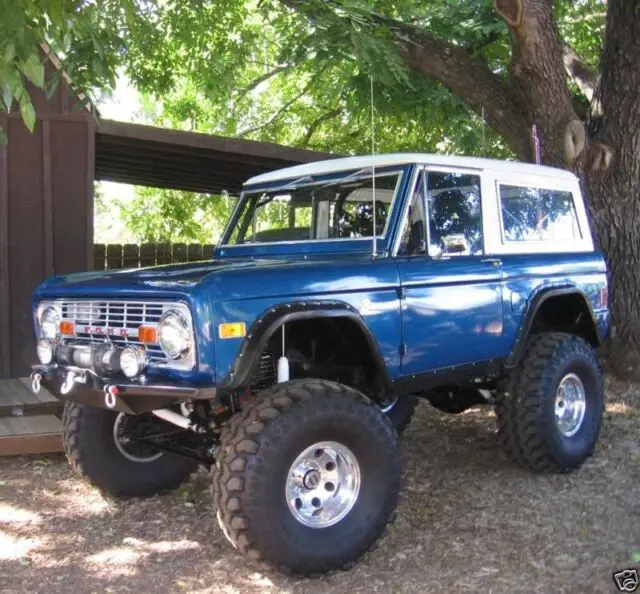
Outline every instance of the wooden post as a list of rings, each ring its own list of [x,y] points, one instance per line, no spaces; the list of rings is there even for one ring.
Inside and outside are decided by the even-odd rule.
[[[8,220],[8,170],[7,145],[0,145],[0,377],[10,377],[10,346],[11,342],[10,325],[10,303],[9,299],[10,291]],[[0,125],[6,132],[7,128],[7,119],[0,114]]]

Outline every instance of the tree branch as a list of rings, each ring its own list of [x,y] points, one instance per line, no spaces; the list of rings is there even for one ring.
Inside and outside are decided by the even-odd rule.
[[[411,40],[401,52],[408,65],[425,76],[436,79],[454,94],[463,100],[473,111],[482,117],[483,109],[487,123],[503,137],[521,159],[530,159],[530,146],[528,137],[529,123],[517,98],[503,81],[490,71],[486,64],[463,49],[433,35],[427,31],[419,30],[402,25],[401,29]]]
[[[258,77],[238,93],[236,100],[236,104],[240,102],[244,97],[256,88],[262,83],[279,74],[291,68],[291,65],[283,65],[274,68],[271,70]]]
[[[529,159],[531,152],[529,140],[529,123],[516,95],[479,59],[471,55],[468,51],[432,34],[425,29],[369,11],[367,15],[373,26],[381,26],[389,29],[404,61],[407,65],[424,76],[437,80],[462,100],[478,115],[482,115],[484,107],[485,119],[492,128],[501,134],[520,158]],[[339,18],[332,10],[332,2],[320,3],[301,0],[280,0],[288,7],[303,14],[312,21],[321,20],[325,14],[331,14],[334,19]],[[345,18],[345,26],[350,21]]]
[[[598,80],[597,74],[590,69],[580,58],[573,48],[569,45],[565,43],[563,47],[563,61],[567,74],[576,84],[580,90],[589,101],[593,100],[593,96]]]
[[[310,124],[304,137],[301,143],[301,148],[306,148],[308,145],[313,135],[317,130],[321,124],[341,114],[342,110],[339,108],[335,108],[326,112],[320,116]]]
[[[252,133],[263,129],[271,125],[285,113],[287,109],[307,93],[307,92],[316,81],[324,72],[327,68],[324,68],[313,76],[305,86],[301,92],[288,101],[265,123],[239,132],[237,135],[240,138]]]

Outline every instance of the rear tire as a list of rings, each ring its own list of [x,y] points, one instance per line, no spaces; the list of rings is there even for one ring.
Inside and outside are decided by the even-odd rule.
[[[62,420],[64,449],[72,468],[89,482],[105,493],[118,497],[146,497],[175,488],[188,478],[197,468],[197,463],[171,454],[155,452],[148,448],[135,450],[120,443],[116,443],[114,432],[117,423],[135,418],[127,415],[120,416],[117,412],[67,401],[64,407]]]
[[[604,406],[604,394],[602,373],[593,349],[580,337],[562,333],[545,333],[532,336],[521,361],[511,374],[506,391],[496,397],[496,410],[499,439],[508,455],[518,464],[536,472],[565,472],[579,468],[593,453],[600,431]]]
[[[380,405],[381,409],[389,419],[399,435],[401,436],[410,423],[414,414],[417,403],[417,396],[410,394],[408,395],[400,396],[386,406]]]
[[[324,380],[298,380],[277,385],[262,392],[259,398],[235,416],[224,430],[217,453],[213,481],[215,506],[220,527],[234,547],[251,559],[264,562],[283,572],[307,576],[321,574],[337,568],[348,569],[375,544],[389,522],[393,520],[402,480],[402,461],[396,433],[387,417],[361,394],[345,386]]]

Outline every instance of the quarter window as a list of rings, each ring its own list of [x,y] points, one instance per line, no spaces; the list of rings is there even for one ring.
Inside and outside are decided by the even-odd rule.
[[[483,251],[482,217],[481,208],[480,177],[476,175],[447,172],[439,172],[429,171],[427,178],[427,198],[429,217],[429,254],[434,257],[476,255],[481,255]]]
[[[581,236],[571,192],[536,188],[505,185],[500,185],[501,212],[504,241],[511,242],[538,241],[566,241],[580,238]]]

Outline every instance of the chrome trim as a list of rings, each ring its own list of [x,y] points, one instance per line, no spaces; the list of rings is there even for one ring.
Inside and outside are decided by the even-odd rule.
[[[59,309],[62,321],[70,321],[74,323],[76,332],[74,336],[60,336],[60,343],[65,346],[88,347],[108,342],[121,347],[134,346],[144,348],[148,355],[150,366],[158,368],[169,368],[189,371],[195,367],[196,355],[195,336],[191,311],[184,301],[137,300],[100,298],[86,299],[63,299],[44,300],[38,304],[38,312],[44,311],[45,307],[54,306]],[[184,319],[191,336],[191,347],[186,356],[178,360],[170,359],[162,350],[159,344],[148,344],[137,340],[138,328],[143,325],[158,328],[160,319],[168,310],[177,310]],[[38,323],[38,335],[41,329]]]
[[[176,308],[172,308],[163,313],[158,323],[158,343],[166,356],[172,360],[179,360],[189,355],[187,354],[193,350],[193,333],[190,329],[189,322],[185,317],[180,310]],[[162,322],[171,316],[177,319],[179,323],[183,325],[188,334],[187,341],[184,347],[175,355],[169,355],[162,345],[162,341],[160,337]]]
[[[136,345],[128,345],[123,348],[119,354],[120,371],[129,379],[133,379],[141,375],[145,371],[149,364],[149,357],[147,351],[143,348]],[[133,354],[137,365],[135,373],[132,375],[125,373],[122,363],[122,357],[128,353]]]
[[[570,373],[563,377],[559,384],[555,395],[554,406],[554,414],[556,425],[559,431],[564,437],[569,438],[577,434],[583,424],[586,414],[587,403],[586,392],[582,380],[575,373]]]
[[[308,447],[296,457],[289,470],[285,486],[285,497],[291,513],[298,522],[313,529],[323,529],[339,523],[351,511],[358,499],[362,480],[360,466],[354,453],[345,445],[332,441],[322,441]]]

